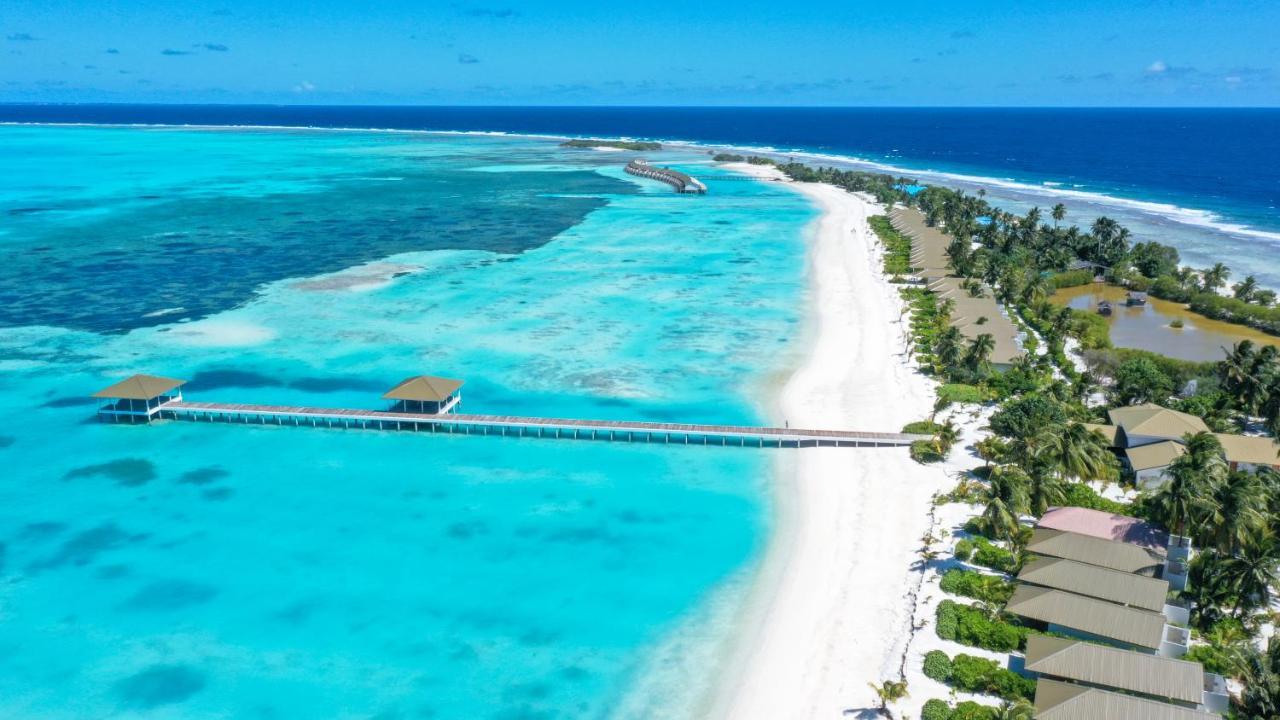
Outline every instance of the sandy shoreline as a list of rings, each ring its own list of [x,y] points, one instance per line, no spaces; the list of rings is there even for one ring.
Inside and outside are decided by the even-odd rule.
[[[876,705],[869,683],[898,678],[913,615],[912,593],[921,575],[912,568],[928,525],[931,495],[951,485],[942,469],[913,463],[904,449],[815,449],[779,456],[776,486],[777,523],[764,563],[751,591],[733,650],[706,714],[712,717],[768,719],[842,717]],[[777,405],[784,420],[805,426],[893,431],[930,413],[934,396],[932,383],[912,369],[904,354],[905,341],[898,292],[880,273],[880,250],[865,218],[882,210],[869,201],[828,185],[794,184],[822,210],[809,239],[810,315],[809,352],[783,389]],[[757,166],[735,165],[733,169],[752,173],[774,172]]]

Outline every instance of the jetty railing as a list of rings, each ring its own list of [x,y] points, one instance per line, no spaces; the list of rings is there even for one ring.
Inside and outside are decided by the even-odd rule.
[[[903,446],[929,437],[913,434],[744,426],[597,420],[466,414],[431,414],[353,409],[173,401],[162,405],[158,414],[162,419],[286,426],[387,430],[471,435],[722,446],[783,448],[823,447],[882,447]]]

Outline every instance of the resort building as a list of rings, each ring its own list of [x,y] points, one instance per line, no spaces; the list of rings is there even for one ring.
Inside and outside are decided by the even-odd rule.
[[[1083,641],[1040,635],[1030,635],[1027,639],[1023,673],[1038,678],[1135,695],[1157,702],[1189,709],[1216,712],[1225,711],[1229,704],[1225,678],[1205,671],[1199,663],[1136,652]]]
[[[1041,623],[1048,631],[1143,652],[1177,658],[1186,653],[1190,635],[1186,629],[1169,624],[1169,618],[1165,614],[1117,604],[1078,594],[1024,584],[1019,584],[1005,609],[1014,615]]]
[[[1084,508],[1072,507],[1056,507],[1048,509],[1038,522],[1031,541],[1036,554],[1067,559],[1129,573],[1161,578],[1174,590],[1183,590],[1186,585],[1187,566],[1192,550],[1189,538],[1171,535],[1156,526],[1136,518]]]
[[[1137,518],[1080,507],[1050,507],[1036,523],[1036,528],[1044,528],[1086,535],[1100,539],[1133,545],[1162,552],[1169,547],[1170,535],[1157,526]]]
[[[1218,715],[1082,685],[1042,679],[1037,684],[1034,706],[1036,720],[1210,720]]]
[[[1091,536],[1045,528],[1035,528],[1026,550],[1038,556],[1045,556],[1082,562],[1109,569],[1150,577],[1162,577],[1167,557],[1165,553],[1126,543],[1099,539]]]
[[[454,411],[461,401],[460,389],[463,384],[462,380],[423,375],[406,378],[382,396],[385,399],[394,401],[390,410],[397,412],[429,414],[446,414]]]
[[[1210,431],[1201,418],[1149,403],[1110,410],[1111,425],[1087,424],[1089,428],[1102,434],[1134,474],[1136,485],[1142,489],[1156,489],[1166,483],[1168,467],[1186,452],[1185,436]],[[1280,469],[1280,445],[1273,438],[1214,433],[1223,448],[1224,458],[1232,470],[1254,472],[1265,467]]]
[[[912,240],[911,262],[913,275],[941,300],[953,301],[952,323],[969,342],[984,334],[992,335],[995,345],[989,361],[994,369],[1002,372],[1010,369],[1015,361],[1023,355],[1020,332],[994,298],[992,289],[976,281],[967,288],[963,279],[954,276],[946,250],[953,238],[937,228],[928,226],[922,213],[914,208],[899,207],[890,212],[890,219],[895,228]]]
[[[1047,557],[1033,559],[1024,566],[1016,578],[1022,583],[1079,594],[1123,605],[1155,612],[1164,612],[1169,586],[1167,581],[1152,577],[1128,573],[1070,560]]]
[[[106,401],[98,407],[98,417],[103,420],[109,419],[114,422],[149,422],[158,417],[163,406],[170,401],[182,401],[181,388],[187,381],[170,378],[140,374],[136,374],[95,393],[91,397]]]

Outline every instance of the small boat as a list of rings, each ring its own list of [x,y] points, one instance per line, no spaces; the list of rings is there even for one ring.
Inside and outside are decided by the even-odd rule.
[[[1147,302],[1147,293],[1143,292],[1134,291],[1127,294],[1126,303],[1129,306],[1145,306]]]
[[[1109,316],[1112,314],[1113,310],[1111,303],[1107,301],[1101,301],[1097,306],[1097,313],[1103,316]]]

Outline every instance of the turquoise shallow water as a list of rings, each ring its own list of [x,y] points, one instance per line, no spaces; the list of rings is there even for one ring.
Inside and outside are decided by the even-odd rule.
[[[815,213],[802,198],[774,185],[716,181],[705,198],[681,197],[622,175],[617,154],[566,151],[532,140],[375,134],[0,128],[6,146],[24,150],[0,161],[0,210],[11,218],[0,241],[15,261],[0,272],[0,293],[35,295],[0,321],[0,620],[0,717],[318,718],[529,718],[685,715],[708,678],[689,672],[655,684],[648,675],[681,661],[661,654],[678,634],[683,648],[715,645],[724,628],[708,618],[732,614],[768,534],[770,451],[563,442],[174,423],[130,428],[92,423],[84,395],[134,370],[187,378],[189,399],[379,407],[379,393],[405,375],[428,372],[464,377],[467,411],[730,422],[759,420],[766,384],[793,361],[803,304],[803,230]],[[215,280],[233,271],[253,280],[220,291]],[[210,256],[217,272],[184,274]],[[166,233],[181,234],[186,245],[166,246]]]

